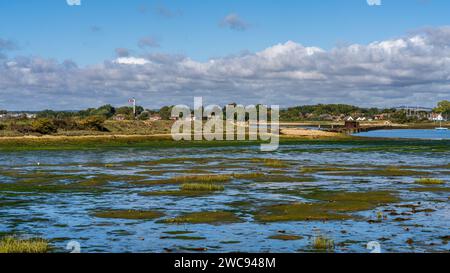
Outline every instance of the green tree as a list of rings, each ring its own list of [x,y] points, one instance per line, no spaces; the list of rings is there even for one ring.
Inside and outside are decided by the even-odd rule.
[[[450,101],[446,100],[439,102],[437,106],[434,110],[434,112],[441,113],[445,116],[447,117],[450,116]]]
[[[108,104],[109,105],[106,105],[102,106],[91,112],[91,115],[102,116],[106,117],[107,118],[111,118],[116,113],[116,109],[112,106]]]
[[[148,120],[150,117],[150,112],[146,111],[142,112],[137,118],[139,120]]]
[[[172,106],[168,107],[170,106],[165,106],[160,109],[159,114],[163,120],[167,120],[171,119]]]

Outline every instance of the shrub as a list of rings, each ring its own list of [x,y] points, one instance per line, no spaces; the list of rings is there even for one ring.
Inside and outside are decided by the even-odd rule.
[[[31,125],[32,130],[41,134],[50,134],[55,133],[57,132],[57,128],[51,119],[43,118],[42,119],[38,119],[33,121]]]
[[[150,113],[146,111],[142,112],[137,118],[139,120],[148,120],[150,117]]]
[[[78,123],[78,127],[79,125],[80,129],[88,130],[103,131],[108,131],[104,126],[105,119],[103,117],[99,116],[91,116],[81,120]]]
[[[64,118],[66,119],[55,119],[54,118],[53,123],[58,129],[67,130],[75,130],[79,129],[78,126],[78,125],[74,120],[69,118]]]
[[[34,132],[32,126],[23,124],[18,124],[14,122],[10,124],[10,130],[20,132],[18,133],[25,134],[29,134]]]
[[[4,124],[0,124],[0,130],[5,130],[7,126]]]

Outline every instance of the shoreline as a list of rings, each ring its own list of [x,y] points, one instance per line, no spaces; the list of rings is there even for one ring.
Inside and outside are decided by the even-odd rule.
[[[265,142],[260,140],[256,141],[246,140],[241,141],[237,140],[229,141],[208,141],[204,140],[198,141],[176,141],[172,139],[170,135],[107,135],[85,136],[44,136],[40,137],[34,136],[12,137],[0,137],[0,152],[31,151],[70,150],[85,150],[125,148],[140,148],[144,149],[161,148],[180,148],[225,147],[254,146],[260,145]],[[297,134],[295,135],[280,135],[280,146],[307,143],[381,143],[398,143],[411,141],[420,142],[441,142],[434,140],[387,138],[363,137],[339,134],[331,135],[311,135]]]

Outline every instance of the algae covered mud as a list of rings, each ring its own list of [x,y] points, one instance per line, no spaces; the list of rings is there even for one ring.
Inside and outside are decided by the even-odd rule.
[[[282,145],[278,151],[270,153],[261,152],[258,145],[170,147],[147,146],[101,147],[82,150],[74,149],[17,149],[5,149],[0,155],[0,237],[41,238],[47,240],[53,252],[67,252],[66,247],[70,241],[79,242],[82,252],[238,252],[368,252],[367,243],[376,241],[384,252],[448,252],[450,233],[450,141],[428,141],[342,140],[338,141],[291,141]]]

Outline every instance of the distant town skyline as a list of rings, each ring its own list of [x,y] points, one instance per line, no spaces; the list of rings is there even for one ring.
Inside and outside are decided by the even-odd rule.
[[[165,105],[190,104],[195,96],[201,96],[207,104],[223,105],[231,102],[288,106],[323,103],[353,104],[363,107],[392,107],[402,105],[434,107],[438,101],[450,98],[450,38],[449,1],[399,0],[370,1],[364,0],[278,1],[254,0],[180,1],[148,1],[142,0],[116,1],[18,0],[0,2],[0,109],[37,111],[45,109],[64,110],[75,110],[107,104],[126,105],[129,98],[136,97],[141,105],[154,109]]]

